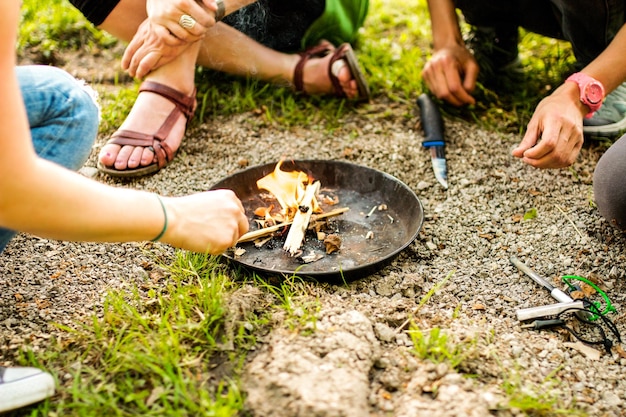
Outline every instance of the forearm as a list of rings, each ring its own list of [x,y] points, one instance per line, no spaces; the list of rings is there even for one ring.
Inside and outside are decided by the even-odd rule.
[[[257,1],[258,0],[224,0],[225,15],[231,14],[232,13],[244,7]]]
[[[37,158],[26,166],[19,176],[19,180],[13,180],[2,184],[0,202],[0,223],[4,227],[54,239],[77,241],[103,241],[114,242],[150,240],[157,236],[164,226],[164,214],[156,195],[145,192],[113,187],[90,180],[42,159]]]
[[[605,88],[607,95],[626,80],[626,25],[624,25],[613,40],[601,54],[581,71],[601,81]]]
[[[464,44],[461,33],[454,3],[452,0],[428,0],[428,6],[430,15],[433,41],[433,46],[435,50],[454,45],[460,45]]]
[[[626,80],[626,24],[618,33],[614,39],[600,55],[580,71],[596,79],[602,83],[605,89],[605,95],[609,94],[622,83]],[[582,116],[589,112],[589,108],[580,101],[579,96],[579,88],[575,83],[569,82],[565,82],[554,91],[552,95],[566,97],[569,103],[574,103],[578,108]]]

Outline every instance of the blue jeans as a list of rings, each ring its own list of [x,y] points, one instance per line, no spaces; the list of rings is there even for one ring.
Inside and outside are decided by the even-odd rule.
[[[625,0],[508,0],[504,1],[482,0],[455,0],[455,4],[462,12],[467,22],[472,25],[495,28],[497,32],[501,30],[505,33],[510,33],[511,29],[522,27],[529,31],[553,38],[565,40],[571,43],[578,64],[581,68],[596,58],[608,45],[625,22]]]
[[[38,156],[73,170],[77,170],[82,167],[89,155],[97,134],[99,123],[99,109],[96,103],[94,92],[63,70],[48,66],[17,66],[16,72],[28,117],[33,144]],[[15,234],[12,230],[0,228],[0,253]]]

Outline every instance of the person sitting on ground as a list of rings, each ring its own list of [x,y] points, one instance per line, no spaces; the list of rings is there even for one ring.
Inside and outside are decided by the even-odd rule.
[[[283,0],[205,0],[200,2],[183,0],[174,4],[164,0],[70,0],[88,20],[97,27],[129,43],[122,59],[122,66],[132,76],[144,79],[139,95],[125,122],[102,149],[98,158],[98,170],[111,176],[124,177],[142,176],[156,172],[172,161],[185,133],[186,125],[195,110],[195,90],[194,77],[196,65],[235,75],[253,77],[265,81],[292,86],[295,91],[317,95],[328,94],[360,100],[369,100],[369,89],[349,42],[353,41],[367,14],[368,0],[313,0],[298,2]]]
[[[218,254],[231,247],[249,227],[241,202],[231,190],[215,190],[182,197],[162,197],[153,193],[109,186],[89,179],[75,172],[86,160],[96,139],[99,121],[99,112],[94,91],[59,68],[44,66],[17,66],[15,52],[20,6],[20,0],[3,0],[0,4],[0,89],[3,93],[4,106],[0,116],[0,205],[0,253],[18,230],[47,238],[78,241],[119,242],[158,240],[180,248],[203,253]],[[34,403],[54,394],[54,378],[43,370],[27,367],[0,367],[0,413]]]
[[[546,36],[565,40],[571,43],[577,62],[578,71],[570,76],[537,106],[522,140],[511,153],[526,164],[539,168],[559,168],[571,165],[579,154],[585,135],[616,137],[626,128],[626,30],[623,1],[605,3],[598,0],[573,1],[555,0],[532,1],[526,0],[499,2],[460,0],[432,0],[428,2],[431,21],[434,50],[422,73],[426,85],[435,96],[455,106],[474,104],[476,100],[472,95],[480,71],[496,77],[514,70],[518,59],[518,45],[519,27]],[[626,176],[626,140],[623,136],[603,155],[594,174],[594,192],[600,213],[616,226],[626,230],[626,193],[621,185]],[[467,23],[472,26],[473,51],[463,41],[456,8],[460,9]]]

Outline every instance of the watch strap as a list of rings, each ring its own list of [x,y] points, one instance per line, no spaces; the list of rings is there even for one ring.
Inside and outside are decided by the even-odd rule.
[[[579,88],[579,98],[582,103],[587,106],[590,110],[585,116],[585,118],[591,118],[596,111],[602,106],[602,102],[605,94],[605,89],[601,82],[590,76],[582,72],[578,72],[569,76],[566,80],[577,84]],[[589,91],[589,86],[592,86],[599,89],[601,93],[601,97],[596,101],[591,101],[587,95]]]

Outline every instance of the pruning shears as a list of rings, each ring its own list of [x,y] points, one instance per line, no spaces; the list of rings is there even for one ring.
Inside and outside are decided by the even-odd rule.
[[[571,296],[574,291],[582,291],[581,285],[573,284],[572,281],[579,281],[588,285],[596,291],[604,300],[604,308],[602,307],[602,303],[599,301],[590,301],[585,295],[582,300],[587,304],[590,311],[596,311],[587,318],[592,321],[598,319],[600,315],[604,316],[610,312],[616,312],[616,310],[612,304],[608,295],[595,284],[588,279],[577,275],[564,275],[561,280],[567,285]]]

